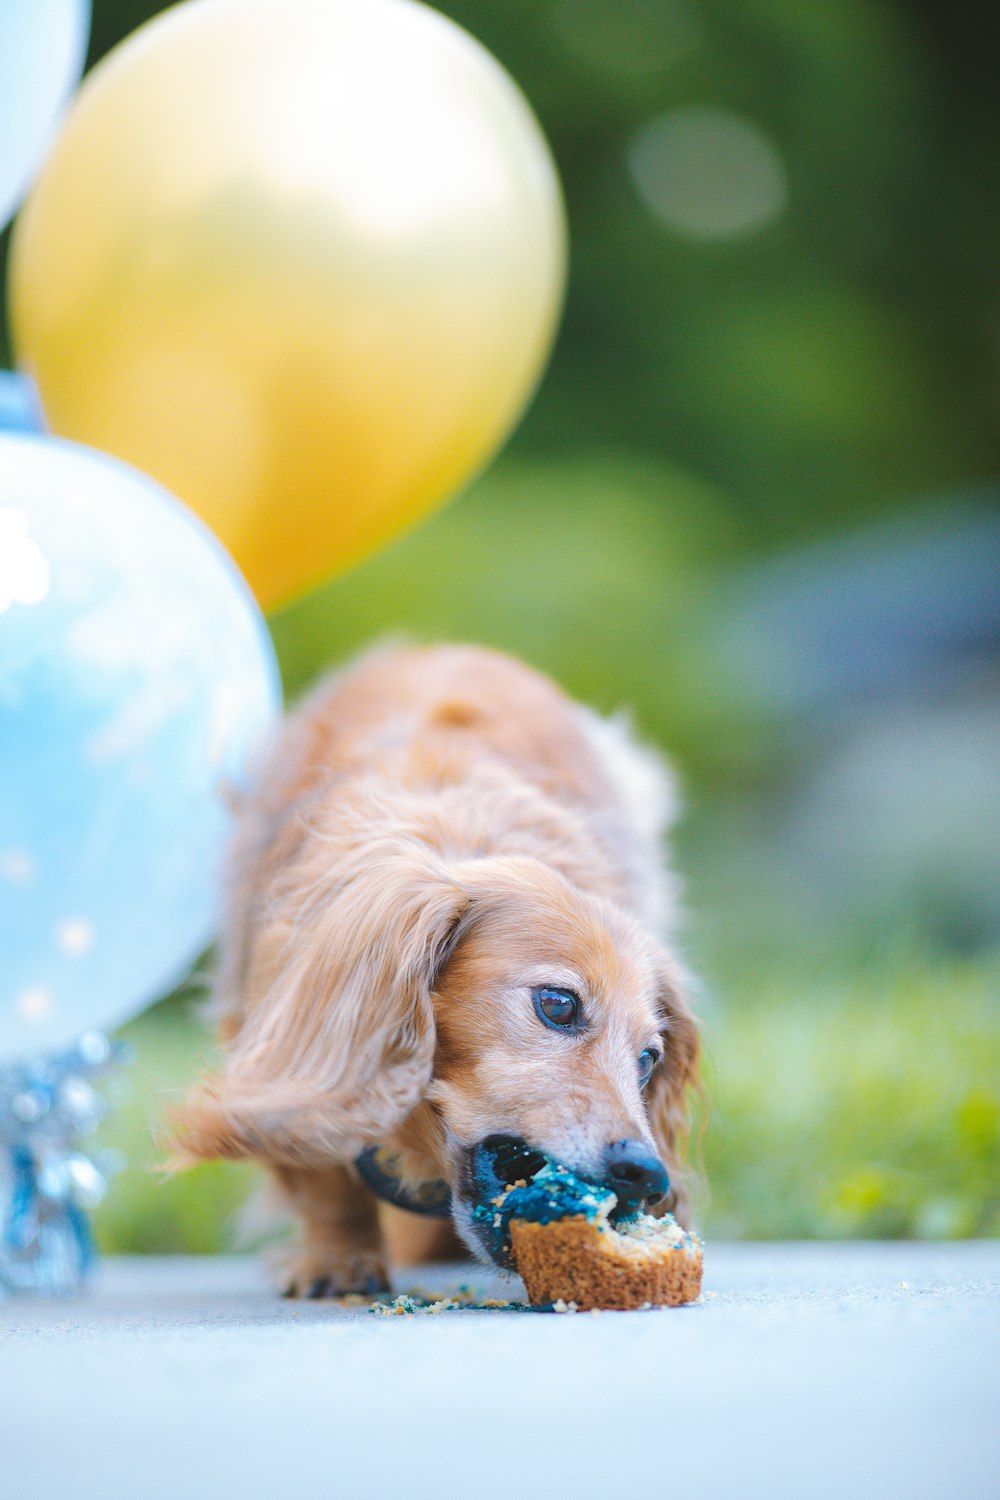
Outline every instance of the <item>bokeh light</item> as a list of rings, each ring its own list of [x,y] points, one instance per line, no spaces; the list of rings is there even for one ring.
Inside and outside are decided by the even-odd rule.
[[[675,232],[705,239],[726,239],[746,235],[770,223],[784,211],[787,199],[786,175],[777,149],[761,127],[732,112],[709,106],[693,106],[668,112],[648,122],[636,134],[629,147],[628,162],[634,183],[647,207],[665,225]]]

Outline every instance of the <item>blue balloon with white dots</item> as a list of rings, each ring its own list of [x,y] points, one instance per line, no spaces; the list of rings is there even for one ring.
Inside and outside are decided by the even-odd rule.
[[[82,446],[40,436],[0,434],[0,1058],[63,1046],[86,1028],[115,1026],[175,986],[214,934],[231,805],[265,748],[280,711],[280,679],[268,631],[249,589],[224,549],[198,519],[158,485],[120,462]]]

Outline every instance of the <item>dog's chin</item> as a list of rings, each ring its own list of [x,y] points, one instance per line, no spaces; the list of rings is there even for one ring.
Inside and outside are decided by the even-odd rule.
[[[483,1181],[481,1174],[477,1172],[477,1147],[457,1147],[453,1154],[450,1174],[452,1219],[456,1232],[475,1259],[484,1264],[507,1270],[492,1227],[492,1199],[500,1189],[491,1183]]]
[[[482,1263],[510,1272],[511,1268],[504,1260],[487,1223],[476,1215],[477,1201],[456,1193],[452,1201],[452,1218],[457,1234],[475,1258]]]

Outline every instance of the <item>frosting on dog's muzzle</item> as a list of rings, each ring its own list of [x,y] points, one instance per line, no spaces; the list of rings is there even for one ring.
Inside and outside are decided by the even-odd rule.
[[[355,1166],[363,1181],[380,1199],[409,1212],[427,1216],[446,1218],[450,1216],[452,1207],[451,1193],[448,1183],[443,1179],[437,1179],[411,1186],[405,1185],[398,1175],[398,1156],[384,1147],[374,1147],[366,1150],[355,1160]]]

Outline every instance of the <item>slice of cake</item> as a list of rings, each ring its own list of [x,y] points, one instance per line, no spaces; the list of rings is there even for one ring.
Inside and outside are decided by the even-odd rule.
[[[534,1304],[573,1304],[579,1309],[635,1309],[653,1306],[673,1306],[696,1300],[701,1290],[702,1250],[700,1239],[680,1227],[670,1214],[658,1218],[642,1213],[612,1224],[610,1216],[618,1204],[615,1195],[581,1179],[559,1164],[548,1163],[529,1180],[520,1180],[503,1190],[493,1201],[495,1230],[510,1242],[511,1256]]]

